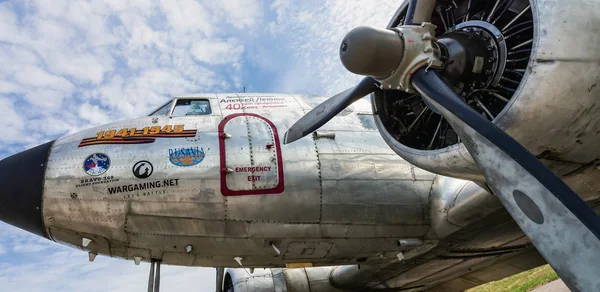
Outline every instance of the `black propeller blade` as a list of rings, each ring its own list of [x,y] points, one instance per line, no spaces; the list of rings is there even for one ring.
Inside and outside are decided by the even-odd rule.
[[[435,5],[437,0],[410,0],[404,22],[404,25],[418,25],[424,22],[429,22]]]
[[[412,78],[413,85],[431,105],[437,109],[452,126],[462,139],[467,149],[482,171],[490,187],[535,246],[573,291],[591,291],[600,286],[600,269],[589,269],[600,261],[600,217],[574,192],[532,154],[510,136],[469,107],[440,77],[437,72],[431,70],[427,71],[423,68],[416,71]]]
[[[354,87],[340,93],[330,98],[313,109],[294,124],[286,133],[284,139],[284,145],[295,141],[311,133],[326,123],[345,108],[356,101],[378,89],[376,85],[377,81],[371,77],[365,77]]]

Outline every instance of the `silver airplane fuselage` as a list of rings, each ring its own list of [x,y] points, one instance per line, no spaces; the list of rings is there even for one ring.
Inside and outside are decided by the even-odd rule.
[[[271,268],[255,275],[243,269],[231,269],[217,277],[218,283],[242,291],[263,291],[255,287],[272,287],[284,279],[289,287],[326,285],[320,292],[338,289],[412,287],[418,291],[430,286],[435,291],[458,291],[544,264],[544,260],[484,184],[434,174],[413,165],[399,157],[380,136],[368,101],[359,101],[349,110],[342,112],[314,133],[291,144],[283,145],[283,133],[312,107],[303,96],[276,94],[199,94],[177,97],[149,116],[107,124],[76,133],[0,160],[0,220],[49,239],[88,252],[92,262],[98,254],[135,261],[159,261],[167,265],[220,267]],[[582,170],[564,180],[589,204],[596,199],[597,171],[595,167]]]
[[[260,94],[203,94],[178,97],[153,115],[99,126],[56,140],[51,147],[44,176],[42,206],[43,229],[50,239],[96,254],[143,261],[159,260],[166,264],[189,266],[231,267],[240,265],[233,259],[239,257],[244,267],[304,266],[383,262],[397,260],[397,254],[411,246],[400,246],[399,241],[423,238],[430,229],[429,197],[435,175],[415,167],[399,157],[385,144],[375,126],[370,106],[341,114],[313,135],[290,145],[282,145],[283,132],[312,107],[300,96]]]

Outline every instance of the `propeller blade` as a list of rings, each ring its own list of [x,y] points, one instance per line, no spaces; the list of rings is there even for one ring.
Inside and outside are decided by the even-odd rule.
[[[340,93],[330,98],[313,109],[299,120],[285,133],[284,144],[287,144],[295,141],[311,133],[326,123],[345,108],[361,98],[373,92],[377,89],[376,80],[370,77],[366,77],[359,82],[356,86]]]
[[[572,291],[592,291],[600,287],[600,269],[592,269],[600,260],[600,217],[574,192],[533,155],[511,137],[465,104],[455,92],[432,70],[426,71],[422,67],[412,77],[413,84],[426,100],[442,114],[461,138],[470,154],[483,172],[489,186],[537,249],[556,271]]]
[[[436,0],[410,0],[407,10],[406,16],[405,18],[404,25],[418,25],[424,22],[430,22],[434,7],[436,3]]]

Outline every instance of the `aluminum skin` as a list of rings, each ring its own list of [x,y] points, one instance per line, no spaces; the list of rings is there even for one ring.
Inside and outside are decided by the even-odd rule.
[[[414,167],[396,155],[378,135],[369,106],[337,117],[320,130],[330,134],[307,137],[291,145],[282,145],[280,134],[310,107],[302,96],[269,94],[200,94],[177,97],[173,102],[189,99],[209,101],[212,111],[209,115],[186,116],[156,115],[104,125],[59,139],[53,145],[49,155],[45,176],[42,217],[47,234],[52,240],[97,254],[128,259],[161,260],[163,264],[222,267],[239,266],[233,257],[240,257],[243,267],[285,267],[286,263],[309,263],[316,265],[353,264],[359,259],[365,263],[397,260],[396,253],[409,249],[398,245],[398,240],[424,237],[430,228],[429,195],[435,175]],[[92,155],[111,158],[107,170],[87,171]],[[162,130],[154,134],[152,142],[137,142],[145,138],[144,130],[152,134],[154,126]],[[105,138],[124,129],[139,136]],[[82,246],[83,237],[92,240],[86,247]],[[173,155],[178,155],[177,164],[173,162]],[[193,246],[191,252],[186,251],[186,246]]]

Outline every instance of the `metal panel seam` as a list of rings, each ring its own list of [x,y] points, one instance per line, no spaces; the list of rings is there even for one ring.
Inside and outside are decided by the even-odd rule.
[[[322,222],[323,205],[322,200],[323,202],[323,182],[321,168],[321,161],[318,148],[316,139],[315,139],[314,135],[311,135],[312,137],[313,142],[315,146],[315,151],[318,164],[317,164],[319,187],[319,193],[320,197],[319,206],[320,210],[319,211],[319,218],[318,222]]]
[[[40,207],[40,214],[41,218],[42,229],[46,231],[47,238],[55,242],[57,241],[52,237],[50,230],[46,228],[44,221],[44,205],[46,177],[46,172],[48,168],[48,163],[51,151],[56,141],[55,139],[54,141],[52,141],[50,146],[48,150],[48,154],[46,155],[46,159],[44,163],[45,167],[44,171],[42,175],[42,179],[43,179],[42,183],[40,204],[39,209]]]

